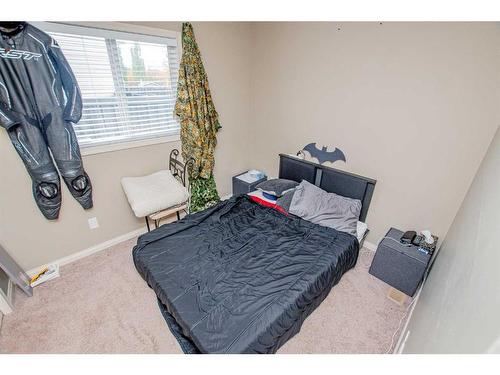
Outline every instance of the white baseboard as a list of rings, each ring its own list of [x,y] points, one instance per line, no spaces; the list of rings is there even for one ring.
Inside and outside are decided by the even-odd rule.
[[[106,249],[117,244],[135,237],[147,232],[146,226],[144,227],[125,234],[121,235],[109,240],[80,251],[59,259],[49,262],[49,264],[56,263],[62,266],[76,261]],[[42,265],[26,272],[30,277],[41,271],[46,265]]]

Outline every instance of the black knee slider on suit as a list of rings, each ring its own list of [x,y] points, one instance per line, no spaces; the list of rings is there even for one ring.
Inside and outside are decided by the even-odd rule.
[[[54,199],[58,194],[58,187],[55,183],[47,182],[43,182],[38,185],[38,191],[39,191],[41,195],[48,199]]]
[[[71,181],[71,184],[72,186],[75,190],[80,192],[83,191],[87,188],[88,184],[87,177],[84,175],[80,175]]]

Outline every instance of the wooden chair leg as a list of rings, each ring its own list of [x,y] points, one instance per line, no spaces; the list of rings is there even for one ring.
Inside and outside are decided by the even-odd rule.
[[[146,215],[145,219],[147,227],[148,232],[150,232],[150,227],[149,223],[148,218]]]
[[[176,212],[177,216],[177,219],[180,220],[180,212],[178,211]]]

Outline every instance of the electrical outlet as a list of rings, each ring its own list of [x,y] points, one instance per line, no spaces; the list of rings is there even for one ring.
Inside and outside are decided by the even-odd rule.
[[[99,225],[98,221],[96,217],[93,217],[88,219],[88,224],[90,229],[95,229],[99,227]]]

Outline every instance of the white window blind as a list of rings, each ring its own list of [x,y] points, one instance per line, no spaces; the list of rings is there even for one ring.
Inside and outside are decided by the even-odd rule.
[[[46,24],[45,30],[57,41],[74,72],[82,93],[83,103],[83,114],[81,120],[74,127],[81,147],[125,142],[166,136],[179,133],[179,124],[173,111],[175,105],[178,70],[178,48],[176,38],[169,38],[111,31],[107,30],[56,24]]]

